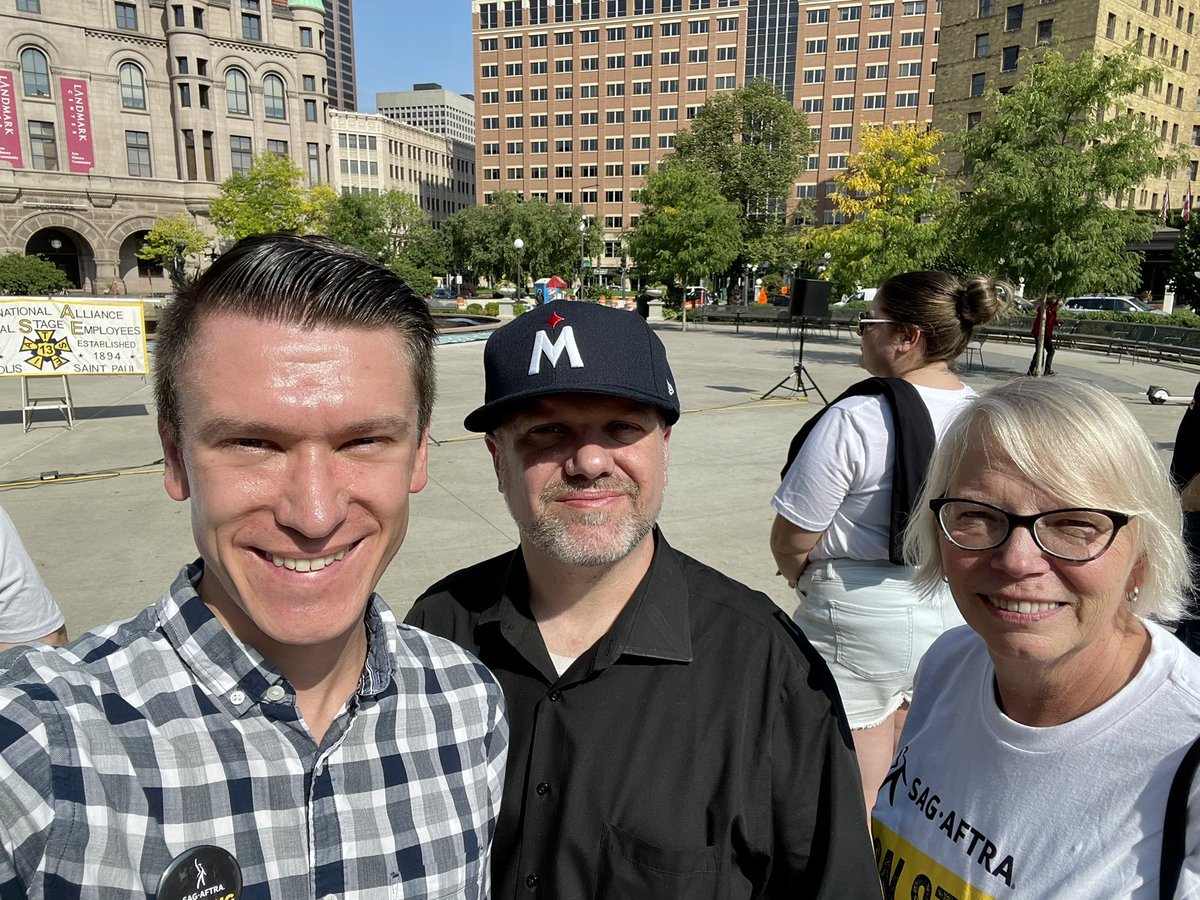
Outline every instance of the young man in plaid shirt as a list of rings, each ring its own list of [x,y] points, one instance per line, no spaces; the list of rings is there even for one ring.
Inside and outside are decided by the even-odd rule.
[[[489,855],[508,745],[501,689],[483,665],[448,642],[398,624],[373,589],[407,532],[409,494],[425,486],[427,429],[434,395],[432,322],[423,302],[390,272],[361,255],[322,239],[275,236],[243,240],[168,306],[157,336],[155,380],[168,495],[189,501],[200,559],[185,567],[164,597],[133,620],[105,627],[61,649],[14,649],[0,667],[0,897],[140,898],[487,897]]]

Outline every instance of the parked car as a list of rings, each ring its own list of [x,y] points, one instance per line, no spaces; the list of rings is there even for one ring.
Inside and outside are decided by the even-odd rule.
[[[710,292],[702,286],[689,286],[685,288],[684,300],[692,302],[697,305],[702,305],[711,302]]]
[[[430,309],[458,309],[457,296],[448,288],[439,286],[426,296],[425,299]]]
[[[1082,312],[1097,311],[1123,313],[1133,313],[1148,312],[1161,315],[1168,315],[1162,311],[1153,309],[1134,297],[1127,295],[1086,295],[1068,298],[1064,304],[1064,310],[1074,312]]]

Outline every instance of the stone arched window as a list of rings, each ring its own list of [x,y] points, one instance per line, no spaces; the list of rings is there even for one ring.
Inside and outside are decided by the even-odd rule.
[[[265,77],[263,82],[264,96],[264,113],[267,118],[276,119],[286,119],[286,93],[283,80],[278,75],[270,74]]]
[[[234,68],[228,70],[226,76],[226,87],[227,109],[229,114],[249,115],[249,95],[248,80],[244,72],[238,69]]]
[[[124,62],[119,67],[119,75],[122,109],[144,110],[147,108],[144,76],[140,67],[131,62]]]
[[[50,97],[51,93],[48,61],[46,55],[38,49],[33,47],[27,47],[20,53],[20,62],[23,85],[23,92],[26,97]]]

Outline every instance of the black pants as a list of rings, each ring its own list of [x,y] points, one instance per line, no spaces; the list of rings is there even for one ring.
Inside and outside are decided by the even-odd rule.
[[[1053,374],[1052,362],[1055,354],[1055,346],[1053,340],[1047,336],[1044,343],[1044,374]],[[1035,346],[1034,354],[1029,367],[1028,374],[1033,376],[1037,361],[1037,351]]]

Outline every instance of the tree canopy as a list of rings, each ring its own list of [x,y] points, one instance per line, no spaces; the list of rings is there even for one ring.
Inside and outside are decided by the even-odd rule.
[[[177,252],[181,262],[190,258],[198,264],[198,256],[209,248],[210,237],[205,234],[188,214],[180,214],[175,216],[156,219],[154,225],[146,235],[143,245],[135,252],[138,258],[152,262],[161,267],[172,268],[175,264]]]
[[[713,175],[690,165],[667,162],[646,177],[639,198],[642,205],[641,217],[637,228],[627,236],[628,245],[642,272],[668,284],[688,284],[688,279],[726,270],[737,257],[741,248],[741,216],[737,204],[724,198]]]
[[[601,249],[601,234],[597,222],[585,220],[582,207],[561,203],[549,204],[539,199],[523,200],[515,193],[498,191],[487,205],[466,208],[443,221],[441,230],[445,236],[447,257],[455,272],[469,272],[494,282],[506,278],[515,280],[519,255],[522,275],[530,280],[553,275],[569,278],[580,266],[580,222],[586,222],[584,241],[587,256],[595,256]],[[513,243],[519,238],[524,245],[519,254]]]
[[[866,126],[862,134],[860,151],[849,161],[849,168],[836,177],[837,192],[833,196],[834,206],[845,217],[845,225],[815,229],[812,235],[810,261],[829,252],[828,275],[838,293],[852,293],[860,286],[874,286],[903,271],[934,267],[941,254],[948,233],[943,220],[958,202],[958,191],[952,182],[938,175],[943,154],[941,132],[912,123]]]
[[[1051,48],[1006,95],[990,90],[984,99],[988,109],[979,125],[958,135],[965,172],[975,186],[961,208],[956,234],[966,257],[982,271],[997,271],[1015,281],[1023,276],[1028,291],[1063,296],[1091,291],[1130,291],[1140,280],[1140,257],[1126,249],[1128,243],[1147,240],[1153,231],[1153,219],[1130,208],[1113,208],[1107,201],[1124,198],[1145,180],[1176,164],[1173,155],[1164,160],[1162,143],[1143,118],[1127,113],[1123,98],[1162,75],[1157,68],[1142,69],[1134,48],[1104,59],[1086,53],[1068,63],[1060,49]]]
[[[736,203],[746,221],[745,234],[749,238],[764,228],[766,222],[784,220],[792,185],[804,170],[811,143],[807,120],[777,87],[765,80],[752,80],[737,90],[713,94],[701,107],[690,128],[677,134],[672,159],[705,169],[715,177],[719,193],[725,198]]]
[[[303,172],[291,158],[268,152],[256,157],[246,173],[234,173],[219,186],[219,195],[210,203],[210,216],[214,226],[222,236],[236,241],[250,235],[283,232],[303,234],[322,232],[326,217],[337,196],[331,187],[323,184],[305,189]]]
[[[69,289],[73,286],[67,275],[53,263],[40,256],[13,253],[0,256],[0,294],[43,296]]]

